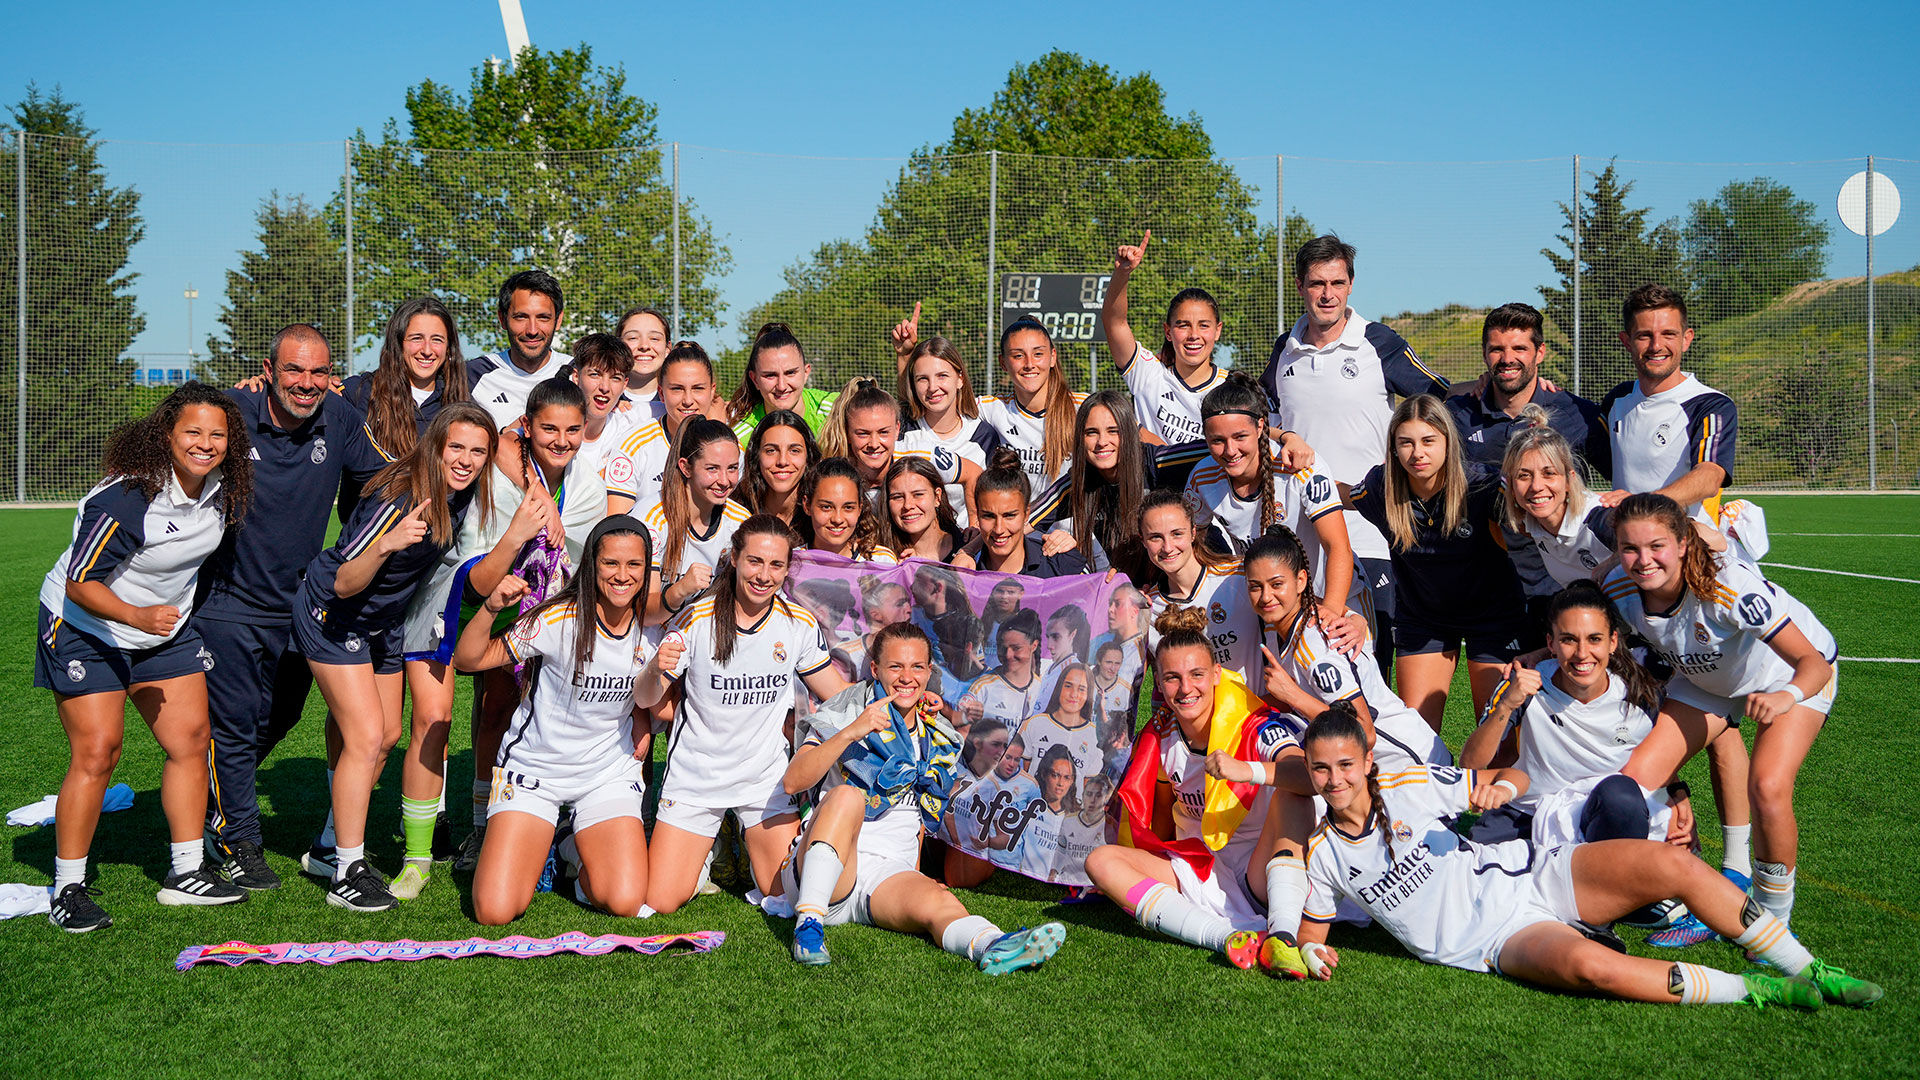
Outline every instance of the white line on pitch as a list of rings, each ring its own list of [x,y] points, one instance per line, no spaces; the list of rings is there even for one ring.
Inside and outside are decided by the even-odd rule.
[[[1812,572],[1900,583],[1920,585],[1920,580],[1852,572],[1771,562],[1763,562],[1759,565],[1772,568],[1781,568]]]
[[[1771,535],[1803,537],[1851,537],[1874,538],[1920,538],[1920,533],[1870,533],[1848,532],[1775,532]]]
[[[1850,662],[1896,663],[1920,664],[1920,658],[1876,658],[1841,656],[1840,660]]]

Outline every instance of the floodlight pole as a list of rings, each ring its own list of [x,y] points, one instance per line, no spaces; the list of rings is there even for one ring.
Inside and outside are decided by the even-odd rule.
[[[1580,201],[1581,197],[1580,158],[1576,153],[1573,158],[1572,247],[1573,357],[1573,393],[1579,396],[1582,387],[1581,248],[1582,237]]]
[[[26,425],[25,421],[27,346],[27,195],[26,172],[27,134],[24,128],[16,132],[17,152],[16,202],[17,266],[16,326],[17,340],[16,421],[16,500],[24,503],[26,474],[25,457]]]
[[[986,349],[995,355],[986,365],[986,378],[987,394],[992,395],[997,353],[995,346],[995,302],[998,292],[995,281],[997,216],[998,149],[989,151],[990,174],[989,179],[989,207],[987,261]]]

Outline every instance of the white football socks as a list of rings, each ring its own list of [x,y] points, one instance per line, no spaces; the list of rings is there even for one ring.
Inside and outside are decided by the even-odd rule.
[[[334,881],[338,882],[345,879],[350,868],[354,863],[364,860],[365,854],[365,848],[364,843],[353,847],[341,846],[336,846],[336,864],[334,876]]]
[[[1812,955],[1791,933],[1786,923],[1763,909],[1734,941],[1754,956],[1790,975],[1797,975],[1813,961]],[[1745,914],[1753,914],[1751,906]]]
[[[815,841],[807,847],[794,906],[796,920],[810,916],[824,923],[833,891],[843,872],[844,865],[836,849],[826,841]]]
[[[1756,861],[1753,867],[1753,898],[1767,911],[1784,922],[1789,922],[1795,897],[1796,869],[1780,863]]]
[[[54,861],[54,876],[53,891],[56,896],[68,886],[74,884],[84,884],[89,857],[83,856],[77,859],[64,859],[56,857]]]
[[[977,963],[981,955],[989,945],[1003,935],[1003,931],[987,919],[974,915],[967,915],[949,924],[942,933],[940,943],[943,950]]]
[[[1750,852],[1751,824],[1734,826],[1723,825],[1721,829],[1723,836],[1723,853],[1721,863],[1721,869],[1735,871],[1751,878],[1753,871]]]
[[[1748,992],[1744,979],[1739,975],[1690,963],[1676,963],[1673,967],[1673,975],[1669,987],[1680,999],[1680,1004],[1688,1005],[1737,1003],[1746,999]]]
[[[1223,950],[1226,939],[1232,932],[1232,924],[1224,917],[1206,912],[1180,894],[1174,886],[1153,881],[1144,891],[1137,886],[1128,896],[1136,920],[1145,927],[1193,945],[1217,952]]]
[[[1297,856],[1290,853],[1274,855],[1267,863],[1265,872],[1267,891],[1269,934],[1285,934],[1292,941],[1297,935],[1308,890],[1308,884],[1304,862]]]
[[[170,851],[171,869],[174,874],[188,874],[200,868],[204,860],[203,839],[197,839],[181,842],[170,842]]]

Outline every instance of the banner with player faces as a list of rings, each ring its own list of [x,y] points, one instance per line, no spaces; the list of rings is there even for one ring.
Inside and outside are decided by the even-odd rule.
[[[886,625],[909,620],[926,632],[935,644],[933,689],[953,707],[964,741],[959,772],[941,834],[943,840],[996,866],[1048,882],[1086,886],[1085,857],[1112,837],[1107,807],[1131,752],[1149,616],[1143,596],[1124,577],[1093,574],[1045,579],[961,569],[918,558],[896,565],[859,562],[814,551],[796,551],[786,589],[819,618],[834,663],[849,681],[871,678],[866,652],[875,632]]]

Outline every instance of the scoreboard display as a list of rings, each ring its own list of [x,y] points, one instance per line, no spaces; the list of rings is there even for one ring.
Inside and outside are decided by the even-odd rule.
[[[1111,274],[1045,273],[1007,273],[1002,276],[1000,309],[1002,330],[1020,317],[1032,317],[1048,329],[1056,345],[1107,343],[1100,316]]]

